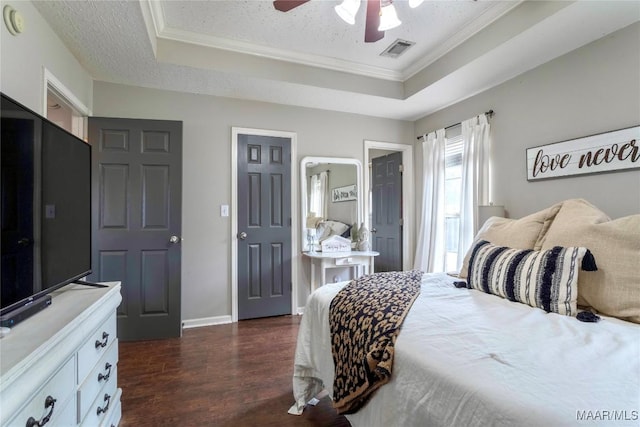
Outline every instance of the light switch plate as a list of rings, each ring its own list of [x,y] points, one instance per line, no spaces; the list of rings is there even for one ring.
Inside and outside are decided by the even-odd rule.
[[[220,216],[223,217],[228,217],[229,215],[229,206],[227,205],[221,205],[220,208]]]

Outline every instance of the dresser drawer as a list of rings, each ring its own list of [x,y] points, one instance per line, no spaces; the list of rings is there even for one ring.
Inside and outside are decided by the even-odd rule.
[[[121,391],[117,387],[116,381],[109,381],[103,387],[89,409],[85,417],[81,421],[81,425],[84,426],[91,427],[100,426],[105,420],[110,419],[111,413],[118,405]],[[114,375],[114,379],[117,378],[117,365],[111,374]]]
[[[82,384],[89,373],[94,367],[100,358],[106,353],[106,349],[109,348],[109,344],[116,338],[117,331],[116,314],[112,313],[105,321],[90,337],[78,352],[78,384]]]
[[[121,389],[117,389],[116,394],[113,410],[109,410],[110,416],[108,413],[106,417],[103,421],[100,427],[117,427],[119,424],[122,416],[121,397]]]
[[[24,427],[29,419],[32,418],[37,421],[50,414],[49,425],[61,426],[76,425],[75,397],[75,358],[72,357],[58,370],[30,400],[27,404],[8,425]],[[55,400],[52,406],[45,407],[49,396]]]
[[[359,264],[354,258],[350,257],[346,257],[342,258],[336,258],[335,261],[335,265],[338,266],[348,266],[356,264]]]
[[[92,404],[105,385],[109,382],[117,382],[116,373],[116,368],[118,360],[118,340],[114,339],[107,347],[106,352],[93,368],[79,388],[78,393],[78,413],[80,419],[84,419]]]

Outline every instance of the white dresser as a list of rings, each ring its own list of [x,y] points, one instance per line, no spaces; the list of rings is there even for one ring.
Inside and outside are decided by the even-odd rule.
[[[116,320],[116,309],[121,301],[120,282],[110,282],[106,288],[94,288],[81,285],[68,285],[53,293],[52,305],[14,327],[8,335],[0,339],[0,426],[72,426],[109,427],[118,425],[121,415],[120,395],[122,390],[117,387],[118,346]]]

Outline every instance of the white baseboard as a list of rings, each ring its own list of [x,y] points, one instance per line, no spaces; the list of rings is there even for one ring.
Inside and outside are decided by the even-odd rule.
[[[232,323],[232,319],[230,315],[226,315],[224,316],[220,316],[204,318],[183,320],[182,325],[182,329],[187,329],[200,327],[207,326],[219,325]]]
[[[220,316],[204,318],[182,320],[182,329],[187,329],[200,327],[209,326],[219,325],[232,323],[232,319],[230,315]],[[303,315],[304,311],[304,307],[298,307],[296,315]]]

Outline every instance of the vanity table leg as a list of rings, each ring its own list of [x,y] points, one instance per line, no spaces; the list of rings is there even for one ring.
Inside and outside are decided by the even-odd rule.
[[[311,273],[310,271],[311,277],[311,292],[315,291],[317,289],[315,276],[316,278],[315,271],[316,263],[314,259],[312,258],[310,259],[310,263]]]
[[[320,286],[323,286],[325,283],[326,285],[326,268],[325,261],[323,258],[322,262],[321,271],[321,282]]]

